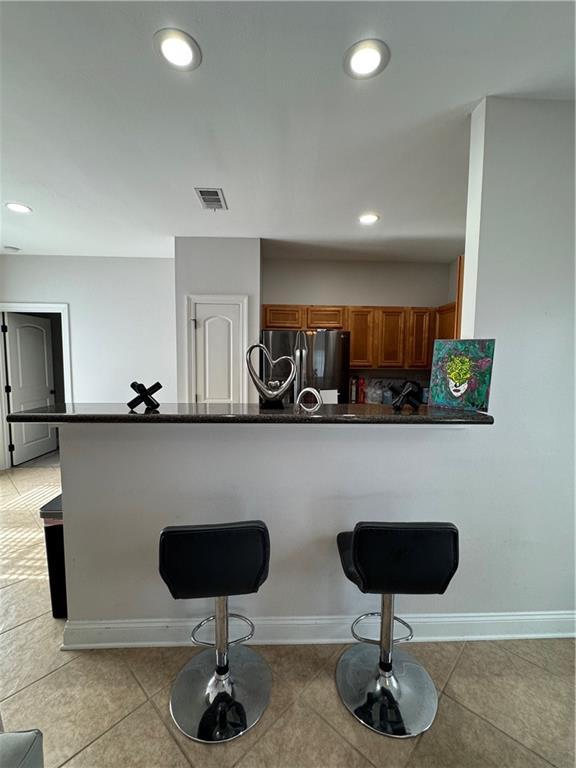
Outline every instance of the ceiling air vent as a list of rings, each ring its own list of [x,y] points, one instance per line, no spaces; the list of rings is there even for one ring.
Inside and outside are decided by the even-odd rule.
[[[204,209],[215,210],[225,210],[228,208],[222,188],[194,188],[201,202],[201,204]]]

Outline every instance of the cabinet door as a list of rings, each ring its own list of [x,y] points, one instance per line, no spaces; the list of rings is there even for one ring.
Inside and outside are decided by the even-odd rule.
[[[375,310],[371,308],[357,307],[348,307],[347,314],[347,327],[350,332],[350,367],[357,368],[369,368],[374,366],[374,355],[373,351],[374,341],[374,332]]]
[[[431,366],[432,336],[432,324],[435,310],[431,308],[420,308],[409,308],[407,312],[408,318],[408,334],[406,354],[406,367],[411,368],[428,368]]]
[[[263,305],[262,310],[262,327],[265,329],[300,329],[304,327],[304,322],[305,308],[300,305]]]
[[[395,308],[384,308],[376,310],[377,316],[375,353],[376,355],[376,367],[393,367],[400,368],[404,366],[405,358],[405,336],[406,314],[404,308]]]
[[[457,337],[456,332],[456,303],[450,303],[437,308],[436,313],[436,318],[434,338],[437,339],[454,339]]]
[[[345,307],[320,306],[308,306],[307,313],[306,327],[309,329],[340,329],[344,328],[345,320]]]

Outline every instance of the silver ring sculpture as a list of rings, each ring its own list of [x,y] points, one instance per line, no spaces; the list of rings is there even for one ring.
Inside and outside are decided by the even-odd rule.
[[[296,406],[309,413],[315,413],[323,404],[323,400],[321,394],[316,388],[310,387],[305,387],[300,392],[296,400]],[[310,394],[315,397],[316,402],[311,406],[307,406],[303,401],[303,396],[306,394]]]

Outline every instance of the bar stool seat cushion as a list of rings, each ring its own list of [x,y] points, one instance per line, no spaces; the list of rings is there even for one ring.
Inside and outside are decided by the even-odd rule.
[[[359,522],[352,531],[338,534],[337,543],[344,573],[362,592],[374,594],[444,594],[458,566],[458,530],[454,524],[440,522],[404,523]]]
[[[337,544],[340,556],[342,567],[347,578],[355,584],[361,589],[361,582],[360,577],[354,566],[352,547],[353,539],[353,531],[342,532],[337,535]]]
[[[241,521],[243,522],[209,525],[173,526],[165,528],[160,534],[159,570],[173,597],[177,599],[191,599],[229,596],[255,593],[267,578],[270,552],[269,532],[263,521]]]

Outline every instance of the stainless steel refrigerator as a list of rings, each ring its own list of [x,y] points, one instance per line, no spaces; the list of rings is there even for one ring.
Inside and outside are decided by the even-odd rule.
[[[261,332],[261,342],[268,350],[272,359],[276,359],[282,356],[289,356],[294,358],[297,370],[294,386],[288,399],[291,403],[303,387],[314,387],[319,390],[337,390],[337,403],[349,403],[349,363],[350,335],[348,331],[330,330],[310,330],[306,331],[288,330],[266,330]],[[285,381],[290,371],[289,363],[285,361],[274,366],[273,372],[266,357],[262,352],[260,362],[261,378],[267,383],[271,380]]]

